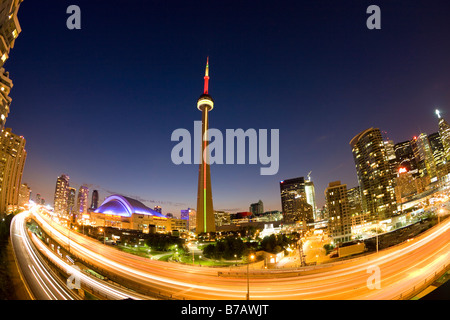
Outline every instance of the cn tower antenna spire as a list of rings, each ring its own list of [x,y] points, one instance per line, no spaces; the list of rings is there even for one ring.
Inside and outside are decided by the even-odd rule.
[[[207,57],[207,61],[206,66],[204,80],[204,94],[208,94],[208,90],[209,74],[209,57]]]

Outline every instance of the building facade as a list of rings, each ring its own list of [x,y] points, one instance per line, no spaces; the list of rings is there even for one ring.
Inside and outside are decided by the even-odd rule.
[[[68,211],[69,189],[69,176],[63,174],[57,178],[55,189],[54,200],[54,211],[62,215],[68,215]]]
[[[9,73],[2,67],[9,57],[10,51],[14,46],[15,41],[21,31],[21,28],[18,19],[18,12],[20,4],[23,0],[4,0],[0,2],[0,131],[4,129],[7,117],[10,111],[11,99],[9,95],[13,84],[9,77]]]
[[[90,209],[94,210],[98,208],[99,197],[98,190],[93,190],[92,194],[91,203]]]
[[[122,195],[111,195],[105,199],[101,206],[91,213],[90,221],[92,225],[99,227],[107,226],[124,229],[137,230],[146,233],[151,233],[155,232],[162,233],[167,233],[174,230],[187,229],[186,221],[182,219],[177,219],[173,222],[160,213],[149,208],[139,201]]]
[[[72,217],[72,218],[76,217],[76,188],[70,187],[69,185],[68,191],[67,210],[68,215]]]
[[[328,220],[328,233],[333,237],[333,241],[336,243],[346,242],[351,240],[351,223],[350,214],[347,191],[347,186],[339,181],[329,183],[325,191],[325,196],[327,204],[329,217]]]
[[[399,167],[403,167],[407,169],[409,171],[413,173],[418,173],[416,160],[414,156],[414,154],[410,140],[408,140],[395,144],[394,146],[394,150],[396,157],[396,171],[398,171]]]
[[[23,207],[27,204],[28,204],[30,199],[31,189],[27,184],[28,183],[22,183],[20,189],[19,194],[18,205],[19,207]]]
[[[280,182],[280,188],[282,211],[284,222],[288,224],[296,224],[300,223],[306,227],[306,224],[314,222],[314,217],[313,208],[307,201],[307,197],[305,187],[305,181],[304,177],[297,177],[299,178],[287,179]]]
[[[446,161],[444,148],[442,142],[441,136],[440,136],[439,132],[431,133],[428,137],[429,144],[431,148],[431,150],[436,168],[438,178],[440,178],[448,174],[448,170],[447,161]]]
[[[23,137],[12,133],[11,128],[5,128],[0,133],[0,214],[4,214],[17,210],[22,177],[27,154],[25,147],[26,142]]]
[[[439,119],[439,133],[443,147],[444,151],[444,156],[446,160],[447,163],[450,162],[450,126],[445,120],[445,119],[440,116],[440,114],[437,109],[436,112]]]
[[[368,220],[382,220],[387,219],[397,214],[397,209],[395,193],[395,177],[391,170],[390,164],[388,160],[385,148],[379,128],[368,128],[357,135],[350,141],[361,193],[361,203],[363,212]]]
[[[425,133],[421,133],[419,136],[414,138],[412,142],[412,145],[415,158],[418,165],[419,175],[421,177],[428,176],[431,181],[437,178],[437,173],[436,166],[433,155],[431,147],[429,142],[428,137]]]
[[[256,203],[252,203],[249,208],[249,211],[253,213],[254,214],[260,214],[264,213],[264,206],[262,201],[260,200]]]
[[[82,215],[87,213],[88,209],[88,201],[89,191],[88,187],[84,186],[80,186],[79,191],[78,189],[77,204],[77,218],[81,218]]]

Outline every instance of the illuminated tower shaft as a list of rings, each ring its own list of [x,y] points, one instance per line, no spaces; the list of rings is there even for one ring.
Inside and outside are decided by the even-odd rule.
[[[204,80],[204,92],[198,100],[197,107],[202,113],[202,133],[201,162],[199,166],[198,194],[197,199],[197,208],[196,231],[197,234],[205,232],[215,232],[215,221],[213,207],[211,185],[210,167],[209,160],[209,143],[207,135],[207,131],[209,126],[209,113],[213,108],[214,103],[212,98],[208,93],[209,69],[209,61],[207,60],[206,70]]]

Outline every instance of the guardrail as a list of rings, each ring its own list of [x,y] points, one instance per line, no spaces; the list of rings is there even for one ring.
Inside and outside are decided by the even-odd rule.
[[[444,266],[437,271],[431,276],[427,277],[422,283],[422,280],[419,284],[412,286],[414,287],[407,290],[406,290],[393,298],[392,300],[408,300],[417,295],[442,276],[449,270],[450,270],[450,264],[444,264]]]

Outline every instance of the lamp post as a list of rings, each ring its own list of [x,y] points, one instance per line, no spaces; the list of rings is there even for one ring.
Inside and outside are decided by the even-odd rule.
[[[70,255],[70,237],[71,225],[69,222],[69,226],[68,239],[68,249]]]
[[[377,254],[379,250],[378,235],[378,229],[379,221],[377,217],[376,224],[376,252]]]
[[[249,291],[249,269],[250,261],[247,265],[247,300],[250,300]],[[251,261],[256,257],[252,254],[250,257]]]

